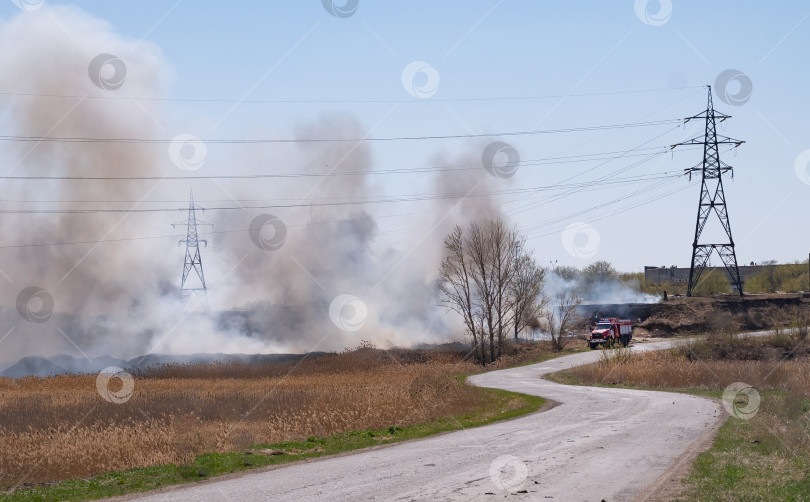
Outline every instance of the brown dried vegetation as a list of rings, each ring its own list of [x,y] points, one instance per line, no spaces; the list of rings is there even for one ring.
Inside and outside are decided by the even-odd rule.
[[[157,367],[135,375],[135,391],[125,404],[113,404],[102,399],[96,389],[96,375],[69,375],[44,378],[0,379],[0,484],[5,487],[93,475],[102,472],[169,463],[183,464],[204,452],[240,450],[254,443],[271,443],[327,436],[344,431],[409,425],[475,409],[484,397],[476,389],[460,384],[452,375],[475,372],[481,367],[463,360],[461,354],[442,352],[385,351],[365,348],[341,354],[322,356],[295,364],[242,365],[226,364]],[[123,382],[113,378],[110,389],[114,391]]]
[[[687,341],[672,350],[632,354],[626,350],[606,351],[599,363],[574,368],[566,372],[580,382],[591,384],[621,384],[634,386],[679,389],[721,389],[735,382],[744,382],[758,389],[792,390],[802,397],[810,397],[810,345],[794,337],[786,335],[757,338],[732,338],[725,333],[717,333],[704,339]]]

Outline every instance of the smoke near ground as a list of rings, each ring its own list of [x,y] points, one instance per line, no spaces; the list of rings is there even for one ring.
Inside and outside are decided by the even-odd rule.
[[[161,113],[150,101],[92,99],[108,92],[92,82],[88,69],[93,58],[102,53],[114,53],[127,62],[126,92],[147,98],[160,96],[165,65],[159,49],[150,44],[124,40],[113,33],[110,26],[73,8],[55,7],[26,12],[0,24],[0,89],[38,94],[74,95],[82,98],[68,99],[18,95],[3,97],[3,129],[19,136],[156,138],[161,132],[154,118]],[[46,246],[3,249],[0,264],[3,274],[4,333],[3,352],[5,357],[58,350],[77,352],[71,345],[102,353],[125,347],[143,345],[153,329],[152,317],[161,317],[159,299],[173,289],[165,263],[143,260],[149,253],[149,241],[133,241],[124,249],[110,245]],[[135,176],[164,174],[156,146],[118,144],[22,142],[2,145],[3,171],[4,176]],[[129,216],[125,214],[6,214],[0,223],[7,244],[87,241],[153,233],[159,222],[158,216]],[[157,182],[34,181],[2,180],[8,199],[44,201],[33,204],[4,202],[3,208],[48,210],[61,206],[50,201],[116,200],[135,201],[147,197]],[[45,289],[52,297],[57,315],[43,323],[22,319],[14,307],[18,294],[30,285]],[[29,305],[30,311],[40,311],[42,298],[33,298]],[[135,207],[135,203],[114,204],[118,208]],[[65,207],[79,207],[68,202]]]
[[[614,303],[657,303],[661,299],[657,296],[641,292],[637,279],[625,281],[615,277],[600,278],[596,283],[585,280],[581,277],[566,278],[552,271],[545,276],[544,283],[544,294],[550,298],[562,293],[573,293],[585,303],[605,304]]]
[[[177,302],[182,249],[160,240],[125,240],[134,236],[165,235],[168,221],[182,221],[183,213],[14,214],[1,219],[2,229],[15,245],[125,239],[115,243],[39,246],[2,249],[0,267],[6,277],[3,292],[3,359],[10,361],[22,356],[54,354],[136,356],[145,353],[233,352],[240,353],[343,349],[368,339],[379,345],[443,341],[453,336],[454,326],[437,306],[434,280],[444,234],[457,223],[494,212],[496,205],[484,196],[461,201],[438,201],[411,231],[417,236],[412,249],[381,249],[372,246],[379,229],[373,205],[315,206],[311,209],[222,211],[198,214],[224,232],[201,234],[212,246],[202,249],[211,295],[204,301],[192,296],[185,313]],[[42,7],[0,24],[0,88],[38,94],[2,98],[4,129],[16,135],[82,138],[165,138],[168,134],[161,102],[147,99],[165,97],[163,77],[171,72],[159,49],[150,43],[123,39],[107,24],[71,7]],[[227,186],[228,198],[318,202],[380,194],[380,187],[365,173],[376,166],[368,143],[310,143],[271,150],[234,149],[226,154],[245,172],[321,172],[333,170],[357,175],[301,179],[259,190],[254,186]],[[164,143],[6,143],[1,151],[7,175],[109,177],[183,175],[169,160]],[[21,202],[4,202],[5,209],[46,210],[60,208],[112,207],[123,210],[157,207],[149,200],[186,198],[190,186],[166,181],[102,181],[4,180],[5,191]],[[292,131],[252,131],[302,139],[325,137],[361,138],[368,132],[349,115],[329,115],[297,124]],[[248,234],[253,220],[271,213],[285,224],[285,235],[279,248],[264,249]],[[445,173],[435,180],[435,191],[475,192],[487,174],[482,170]],[[113,65],[94,69],[94,59],[108,53],[126,64],[124,80]],[[197,184],[195,196],[224,196],[220,190]],[[479,154],[452,161],[480,167]],[[274,240],[272,227],[262,227],[259,239]],[[360,299],[334,306],[342,294]],[[48,294],[52,297],[54,315],[48,316]],[[32,286],[45,293],[20,294]],[[28,319],[14,308],[19,302]],[[68,99],[45,95],[80,96]]]
[[[386,193],[406,194],[417,189],[385,186],[369,171],[384,169],[367,142],[346,141],[263,146],[234,146],[210,151],[205,171],[180,171],[163,143],[7,142],[0,145],[4,176],[175,176],[192,174],[311,173],[336,172],[345,175],[250,182],[146,180],[2,180],[7,198],[2,209],[45,211],[37,214],[4,214],[0,221],[6,244],[35,246],[0,248],[1,361],[10,362],[27,355],[92,357],[106,355],[127,359],[149,353],[259,353],[339,350],[367,340],[380,346],[449,341],[460,334],[458,320],[438,307],[436,274],[443,252],[443,238],[456,225],[483,218],[501,217],[501,200],[485,194],[511,186],[508,178],[483,169],[482,154],[487,144],[469,144],[459,152],[436,152],[429,164],[470,168],[433,172],[422,192],[458,195],[422,203],[403,230],[414,237],[406,248],[392,248],[379,243],[386,216],[383,204],[322,205],[339,200],[360,200]],[[2,128],[9,134],[34,137],[163,139],[175,137],[162,102],[171,68],[155,44],[122,38],[108,24],[71,7],[44,7],[0,22],[0,89],[27,94],[0,96]],[[157,201],[186,199],[191,188],[198,200],[215,199],[220,207],[276,203],[300,207],[209,211],[197,215],[215,226],[199,228],[209,247],[202,249],[209,295],[204,299],[192,296],[185,310],[178,302],[183,250],[174,238],[142,238],[170,234],[168,224],[185,219],[185,213],[127,211],[168,206]],[[328,114],[299,122],[287,130],[250,129],[247,137],[363,138],[369,131],[349,114]],[[121,209],[118,213],[60,214],[47,210],[97,208]]]

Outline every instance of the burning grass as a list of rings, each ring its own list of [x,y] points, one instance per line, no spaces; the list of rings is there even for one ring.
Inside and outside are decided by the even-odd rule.
[[[134,375],[135,389],[127,403],[115,404],[103,400],[96,388],[96,375],[69,375],[44,378],[0,379],[0,486],[22,487],[151,466],[192,466],[200,462],[201,455],[243,451],[253,445],[313,441],[317,438],[333,438],[354,431],[399,431],[430,422],[435,430],[451,430],[459,423],[438,423],[450,417],[474,417],[468,425],[475,425],[519,409],[526,411],[526,401],[465,385],[456,375],[481,371],[481,367],[464,359],[464,354],[447,352],[360,349],[287,364],[249,365],[229,364],[161,366]],[[513,364],[544,357],[549,350],[541,346],[512,351],[506,361]],[[303,442],[300,447],[306,456],[323,454],[323,448]],[[399,432],[396,439],[377,432],[374,442],[405,438]],[[343,437],[331,449],[337,451],[352,442]],[[116,392],[122,381],[113,378],[111,390]]]

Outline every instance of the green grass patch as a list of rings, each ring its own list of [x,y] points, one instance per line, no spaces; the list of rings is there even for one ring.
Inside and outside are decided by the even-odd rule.
[[[143,492],[169,486],[190,483],[221,475],[342,453],[369,447],[425,437],[439,433],[486,425],[498,421],[517,417],[539,410],[546,402],[543,398],[495,389],[482,388],[484,405],[473,412],[440,418],[426,423],[403,427],[391,426],[383,429],[351,431],[323,438],[310,437],[306,440],[272,444],[258,444],[243,452],[211,453],[199,456],[189,465],[164,465],[103,474],[89,479],[70,480],[52,484],[33,487],[24,487],[13,492],[0,494],[0,501],[31,502],[92,500],[126,494]]]
[[[760,396],[762,400],[760,410],[752,419],[746,420],[730,417],[720,429],[710,450],[699,455],[694,464],[691,474],[686,480],[683,494],[675,500],[686,502],[699,501],[810,501],[810,458],[807,438],[810,428],[806,414],[810,406],[810,401],[806,400],[798,404],[802,411],[795,414],[796,400],[784,392],[770,391],[761,391]]]

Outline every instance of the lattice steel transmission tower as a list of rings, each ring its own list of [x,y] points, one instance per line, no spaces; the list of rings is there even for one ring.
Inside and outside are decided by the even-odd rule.
[[[186,238],[178,242],[178,245],[185,243],[186,247],[185,257],[181,281],[181,303],[187,302],[192,293],[199,294],[204,296],[207,292],[204,276],[203,268],[199,246],[201,242],[207,247],[207,240],[202,240],[198,238],[197,226],[211,225],[212,224],[198,220],[196,216],[196,211],[205,209],[194,203],[193,194],[193,189],[190,193],[187,221],[173,224],[173,229],[181,225],[186,227]],[[191,286],[186,284],[190,273],[193,269],[199,280],[199,284]]]
[[[732,286],[743,296],[743,285],[740,277],[723,186],[722,175],[727,172],[731,172],[733,178],[733,168],[719,159],[719,145],[728,144],[737,147],[745,142],[724,136],[717,136],[716,124],[731,117],[713,109],[711,86],[708,86],[708,104],[704,112],[685,119],[685,123],[694,119],[705,119],[705,132],[702,138],[698,136],[686,141],[672,146],[672,148],[684,145],[704,145],[704,157],[702,163],[685,170],[691,178],[692,174],[700,172],[702,178],[701,189],[694,240],[687,296],[691,296],[700,279],[713,250],[717,251],[732,281]],[[716,215],[727,237],[726,242],[716,243],[701,243],[701,236],[707,222],[712,215]]]

